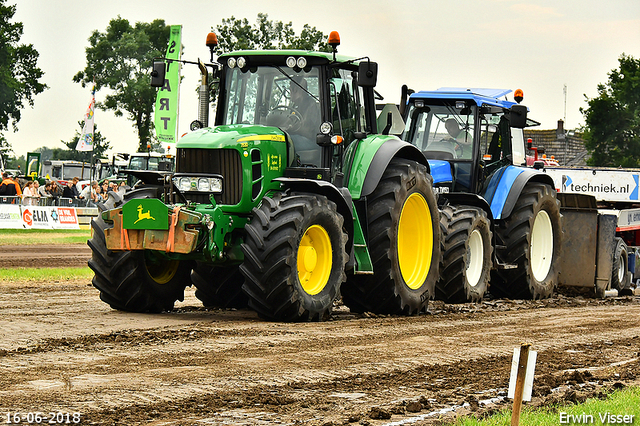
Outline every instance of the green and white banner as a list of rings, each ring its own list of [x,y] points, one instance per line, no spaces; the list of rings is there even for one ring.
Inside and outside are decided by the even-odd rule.
[[[170,37],[167,51],[166,58],[177,60],[175,61],[166,61],[166,71],[164,85],[158,90],[155,108],[154,121],[157,139],[164,144],[175,143],[177,139],[177,127],[179,99],[180,71],[181,66],[180,62],[175,62],[181,59],[181,25],[172,25],[170,28]]]

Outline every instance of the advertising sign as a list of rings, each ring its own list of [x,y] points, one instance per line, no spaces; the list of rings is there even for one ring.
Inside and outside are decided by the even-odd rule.
[[[52,217],[50,217],[52,211],[50,207],[22,206],[22,220],[25,228],[30,229],[53,229],[53,224],[54,222]]]
[[[20,229],[24,228],[22,220],[21,215],[20,205],[8,204],[0,204],[0,229]]]
[[[71,207],[49,207],[27,206],[22,206],[22,214],[21,216],[23,227],[29,229],[79,229],[79,222],[77,216],[76,209]]]
[[[551,176],[558,192],[567,193],[574,193],[585,194],[594,196],[598,200],[604,200],[614,202],[631,202],[640,200],[639,194],[640,184],[639,174],[627,171],[566,169],[549,167],[544,171]]]

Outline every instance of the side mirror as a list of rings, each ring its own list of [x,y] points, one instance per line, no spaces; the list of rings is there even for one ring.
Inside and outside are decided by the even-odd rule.
[[[165,82],[165,74],[166,66],[164,61],[154,61],[151,76],[151,87],[163,87]]]
[[[516,128],[525,128],[527,121],[527,107],[523,105],[513,105],[510,109],[510,126]]]
[[[358,76],[358,85],[362,87],[375,87],[377,82],[378,66],[376,62],[367,61],[359,63]]]

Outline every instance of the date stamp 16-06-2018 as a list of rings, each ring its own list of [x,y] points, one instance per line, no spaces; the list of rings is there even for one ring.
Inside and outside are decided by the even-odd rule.
[[[81,421],[81,414],[77,412],[54,412],[56,411],[46,412],[37,411],[29,412],[4,412],[0,421],[0,424],[4,423],[5,424],[79,424]]]

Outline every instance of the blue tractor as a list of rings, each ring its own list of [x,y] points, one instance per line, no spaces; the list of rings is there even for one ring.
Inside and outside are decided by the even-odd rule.
[[[419,148],[428,160],[441,213],[440,223],[443,234],[442,258],[439,279],[436,285],[436,298],[452,303],[478,301],[490,289],[492,296],[525,299],[549,298],[558,282],[559,258],[562,237],[562,220],[553,180],[539,170],[526,167],[526,150],[523,132],[524,127],[540,124],[527,118],[527,107],[519,104],[523,92],[516,90],[515,102],[506,99],[511,90],[442,88],[437,90],[412,93],[401,106],[406,125],[402,138]]]

